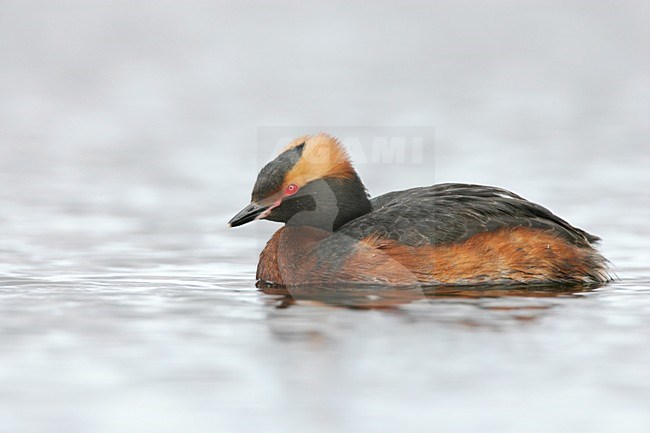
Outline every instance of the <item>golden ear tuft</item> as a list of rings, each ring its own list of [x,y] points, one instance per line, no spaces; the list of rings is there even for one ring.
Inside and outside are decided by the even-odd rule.
[[[327,177],[342,178],[350,178],[354,176],[355,172],[350,161],[349,156],[341,144],[336,138],[324,133],[321,133],[315,136],[307,136],[301,137],[291,142],[285,150],[298,146],[304,143],[304,147],[301,158],[296,164],[287,174],[285,178],[285,184],[294,183],[301,186],[313,180]]]

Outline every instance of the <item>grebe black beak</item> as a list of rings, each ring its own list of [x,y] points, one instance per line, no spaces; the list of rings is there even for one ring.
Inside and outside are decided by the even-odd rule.
[[[271,206],[259,204],[255,202],[251,202],[251,203],[238,213],[228,222],[227,227],[236,227],[258,219],[266,217],[268,213],[266,211],[270,210]]]

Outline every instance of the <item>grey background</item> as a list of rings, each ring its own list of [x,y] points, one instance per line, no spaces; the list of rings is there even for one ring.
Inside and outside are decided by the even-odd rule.
[[[6,431],[39,432],[180,431],[532,431],[648,431],[650,291],[649,240],[649,2],[556,2],[294,2],[12,1],[0,1],[0,423]],[[390,125],[410,135],[413,126],[436,131],[422,163],[356,164],[371,194],[447,180],[500,185],[545,205],[573,223],[603,237],[602,251],[613,263],[621,281],[576,297],[421,300],[386,311],[345,310],[307,302],[276,310],[278,299],[253,288],[256,254],[277,226],[266,222],[227,231],[224,223],[247,202],[256,174],[277,144],[258,139],[270,130],[365,132]]]

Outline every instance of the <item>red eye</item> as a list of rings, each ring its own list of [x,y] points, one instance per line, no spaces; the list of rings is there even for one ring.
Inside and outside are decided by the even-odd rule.
[[[285,189],[285,195],[291,195],[295,194],[298,190],[299,188],[298,186],[294,184],[289,184]]]

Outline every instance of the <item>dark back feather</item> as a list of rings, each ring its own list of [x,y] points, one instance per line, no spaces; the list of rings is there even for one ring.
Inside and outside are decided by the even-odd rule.
[[[479,233],[514,227],[525,227],[549,231],[577,246],[585,247],[599,240],[599,238],[571,225],[545,208],[504,189],[478,185],[449,183],[388,193],[371,200],[372,211],[342,226],[337,232],[355,239],[360,239],[372,235],[390,239],[410,246],[435,245],[461,242]]]

